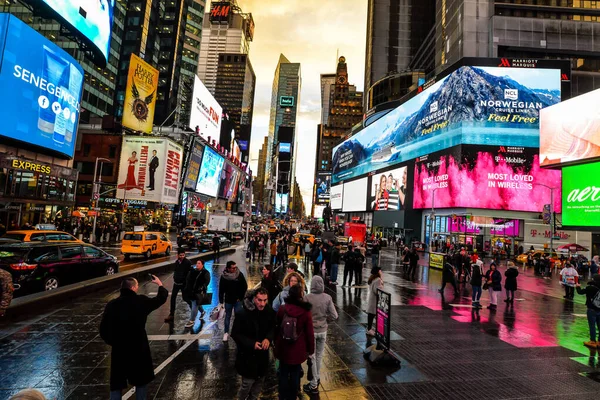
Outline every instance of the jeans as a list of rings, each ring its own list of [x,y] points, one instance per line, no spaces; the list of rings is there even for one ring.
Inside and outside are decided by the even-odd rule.
[[[355,268],[351,265],[345,264],[344,269],[344,278],[343,285],[346,286],[346,284],[348,276],[349,276],[348,285],[351,286],[352,284],[354,269]]]
[[[572,286],[565,285],[564,287],[565,289],[565,297],[568,299],[573,299],[574,297],[575,288]]]
[[[354,274],[355,281],[355,285],[362,285],[362,277],[363,267],[362,263],[358,263],[355,267]]]
[[[276,266],[277,259],[277,255],[275,254],[271,254],[271,265]]]
[[[331,264],[330,279],[333,282],[337,282],[338,273],[338,269],[339,265],[337,264]]]
[[[322,360],[327,336],[327,332],[318,333],[314,332],[315,342],[315,353],[310,356],[312,363],[313,378],[310,382],[310,388],[316,388],[320,379],[320,373]]]
[[[515,301],[514,300],[515,291],[513,290],[505,289],[506,292],[506,296],[507,300],[511,301]]]
[[[291,365],[280,362],[279,367],[279,400],[296,400],[297,398],[300,385],[300,377],[301,365]]]
[[[242,377],[242,381],[241,386],[238,393],[238,400],[244,400],[248,399],[251,400],[257,400],[259,397],[263,387],[264,383],[265,377],[261,377],[257,379]]]
[[[174,315],[175,310],[176,306],[177,298],[178,293],[183,290],[184,285],[180,284],[174,283],[172,289],[171,297],[170,302],[170,315]]]
[[[480,286],[472,286],[472,302],[475,304],[479,304],[482,293],[482,287]]]
[[[191,300],[189,304],[191,309],[190,312],[190,321],[195,321],[198,312],[200,309],[202,313],[204,310],[202,306],[203,305],[198,304],[198,302],[195,298],[194,300]]]
[[[490,297],[490,301],[491,305],[497,305],[498,293],[499,292],[492,290],[494,289],[490,287],[488,289]]]
[[[376,314],[368,313],[368,317],[367,330],[371,330],[373,327],[373,322],[376,316]]]
[[[599,333],[598,337],[598,341],[600,341],[600,311],[593,310],[588,308],[587,313],[588,322],[589,326],[590,334],[590,340],[592,341],[596,341],[596,337],[597,333]],[[598,332],[596,331],[596,327],[598,328]]]
[[[241,302],[239,302],[239,301],[234,304],[232,304],[224,303],[225,309],[224,334],[225,333],[229,333],[230,322],[232,314],[232,310],[233,312],[235,309],[235,313],[239,313],[242,309]]]
[[[321,262],[314,261],[313,264],[313,276],[316,275],[321,275]]]
[[[379,262],[379,254],[373,254],[371,255],[372,267],[374,267],[378,266]]]
[[[143,386],[136,386],[135,396],[136,400],[146,400],[147,398],[147,386],[145,385]],[[122,398],[122,391],[120,390],[116,390],[114,391],[110,391],[110,400],[121,400]]]

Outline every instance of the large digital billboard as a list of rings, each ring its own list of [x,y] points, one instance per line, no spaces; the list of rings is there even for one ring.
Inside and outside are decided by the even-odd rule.
[[[546,187],[554,188],[554,210],[560,213],[561,205],[560,193],[561,181],[561,171],[540,168],[537,148],[494,146],[468,146],[464,145],[455,147],[441,153],[421,157],[415,161],[414,193],[413,204],[414,209],[437,208],[466,207],[489,209],[537,212],[541,213],[544,205],[550,203],[551,190]]]
[[[116,197],[128,200],[142,200],[175,204],[179,203],[179,186],[183,157],[183,146],[165,138],[130,136],[124,136],[122,145]]]
[[[371,182],[369,191],[368,206],[368,210],[379,211],[394,211],[406,209],[405,201],[407,189],[407,174],[408,168],[404,166],[398,168],[374,175],[370,178]]]
[[[341,185],[332,186],[331,188],[330,201],[330,205],[333,210],[341,210],[343,205],[343,184],[339,184]]]
[[[0,72],[1,101],[0,112],[0,135],[5,137],[49,150],[52,154],[58,154],[64,157],[72,158],[75,146],[84,76],[83,68],[66,52],[14,16],[7,14],[0,14],[0,32],[2,51],[2,60]]]
[[[225,159],[212,149],[208,147],[205,147],[201,166],[195,191],[212,197],[217,197],[218,188],[220,183],[221,175]]]
[[[461,144],[537,147],[539,142],[539,113],[541,109],[557,103],[561,100],[561,69],[481,67],[462,66],[334,148],[332,157],[333,169],[333,183],[359,176],[450,147]]]
[[[275,212],[278,213],[283,213],[283,214],[287,213],[288,209],[288,196],[290,196],[286,193],[276,193]]]
[[[61,22],[65,22],[77,31],[101,53],[103,57],[103,62],[98,62],[102,66],[106,65],[109,56],[111,35],[115,0],[37,0],[42,2],[55,11],[57,16]],[[36,2],[36,0],[28,0],[31,2]]]
[[[204,148],[204,147],[199,141],[196,137],[192,146],[192,150],[190,156],[187,167],[186,175],[184,181],[184,188],[195,190],[199,174]]]
[[[600,227],[600,163],[591,163],[575,166],[564,167],[562,170],[562,226],[590,227]]]
[[[542,166],[557,166],[561,164],[587,160],[594,158],[600,158],[600,110],[598,106],[600,102],[600,90],[595,90],[542,110],[540,125],[540,157]]]
[[[315,204],[325,204],[329,203],[330,199],[331,185],[331,172],[318,172],[315,183],[316,189],[316,193]]]
[[[124,103],[122,122],[122,126],[138,131],[148,133],[152,132],[157,94],[158,82],[158,71],[149,64],[134,54],[131,54]]]
[[[195,76],[189,126],[194,131],[198,126],[200,135],[205,138],[209,136],[216,139],[220,138],[222,117],[222,108],[205,86],[199,78]]]
[[[365,211],[366,209],[367,186],[368,182],[368,178],[367,177],[353,181],[344,183],[343,188],[343,197],[342,212],[352,212]]]

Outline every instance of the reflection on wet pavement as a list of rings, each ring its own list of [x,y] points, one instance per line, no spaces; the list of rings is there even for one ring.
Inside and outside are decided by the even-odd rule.
[[[392,292],[391,338],[392,348],[402,361],[400,368],[375,367],[363,359],[363,349],[374,343],[365,334],[368,289],[340,288],[328,289],[340,313],[340,319],[329,326],[319,389],[321,399],[470,398],[559,398],[596,399],[600,390],[600,363],[597,353],[582,346],[588,335],[583,298],[576,298],[576,303],[564,301],[557,279],[543,280],[521,270],[517,300],[511,307],[500,301],[497,311],[471,309],[469,284],[455,297],[449,288],[443,297],[437,291],[441,278],[441,271],[420,268],[415,281],[404,279],[393,253],[384,250],[381,262],[384,272],[385,290]],[[116,288],[83,296],[70,303],[58,305],[53,312],[29,316],[19,321],[0,321],[0,400],[26,387],[36,387],[50,399],[108,399],[110,348],[98,337],[98,326],[105,303],[119,294]],[[174,325],[162,322],[168,313],[168,304],[150,315],[147,326],[154,365],[159,371],[148,389],[151,399],[233,399],[239,387],[239,378],[235,371],[235,342],[222,343],[219,327],[207,321],[185,330],[189,307],[179,299]],[[245,263],[241,247],[236,253],[205,265],[214,275],[209,290],[217,293],[218,277],[229,259],[235,260],[252,287],[260,281],[261,263]],[[277,379],[274,362],[263,391],[263,399],[277,399]],[[140,292],[154,295],[157,289],[151,285],[143,285]],[[160,276],[170,290],[172,282],[170,273]],[[487,305],[487,293],[483,293],[482,304]],[[368,271],[366,267],[362,272],[366,281]],[[208,310],[216,305],[217,295]]]

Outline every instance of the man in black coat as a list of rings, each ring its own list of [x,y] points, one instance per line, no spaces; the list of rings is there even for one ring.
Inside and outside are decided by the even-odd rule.
[[[178,252],[177,259],[174,264],[173,287],[171,292],[170,311],[169,317],[165,318],[165,322],[170,322],[174,320],[174,314],[176,306],[178,292],[183,291],[185,285],[188,273],[192,270],[192,266],[190,261],[186,257],[185,250],[179,247]]]
[[[152,192],[155,188],[155,172],[159,165],[159,160],[157,156],[157,152],[158,151],[154,150],[152,152],[152,156],[151,160],[149,164],[149,185],[147,188]]]
[[[126,278],[121,284],[121,296],[107,303],[100,326],[100,336],[111,348],[110,399],[120,399],[122,390],[127,388],[128,383],[136,387],[136,399],[146,399],[146,387],[155,377],[151,354],[145,326],[148,315],[166,302],[168,297],[168,292],[157,277],[153,276],[152,282],[158,285],[158,295],[153,298],[137,294],[139,286],[137,280],[133,278]]]
[[[416,271],[418,263],[419,257],[416,248],[413,247],[410,252],[408,256],[409,260],[409,269],[407,275],[410,279],[415,279],[416,275]]]
[[[229,330],[232,313],[235,309],[236,314],[242,311],[242,307],[241,302],[244,298],[247,288],[247,282],[244,276],[237,267],[236,263],[232,261],[228,261],[219,282],[219,302],[221,306],[224,306],[225,310],[224,332],[223,341],[227,343],[229,335]]]
[[[238,399],[258,399],[270,364],[269,350],[274,339],[275,331],[276,314],[268,303],[268,291],[262,287],[253,291],[249,291],[243,302],[243,310],[236,317],[232,331],[232,336],[237,346],[237,354],[235,366],[237,371],[242,377],[242,382],[238,395]]]

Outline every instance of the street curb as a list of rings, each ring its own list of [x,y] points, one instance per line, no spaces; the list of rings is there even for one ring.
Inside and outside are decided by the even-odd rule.
[[[49,292],[40,292],[14,299],[6,312],[5,319],[8,318],[12,319],[21,317],[31,311],[38,311],[54,307],[58,304],[72,300],[84,294],[89,294],[108,287],[113,287],[116,291],[119,287],[121,280],[127,277],[133,277],[141,281],[147,281],[147,273],[163,273],[171,271],[174,261],[165,261],[160,263],[137,268],[112,275],[100,277],[65,286]],[[196,261],[199,259],[211,259],[215,252],[207,252],[188,256],[189,261]],[[231,247],[221,250],[222,255],[236,252],[238,248]]]

